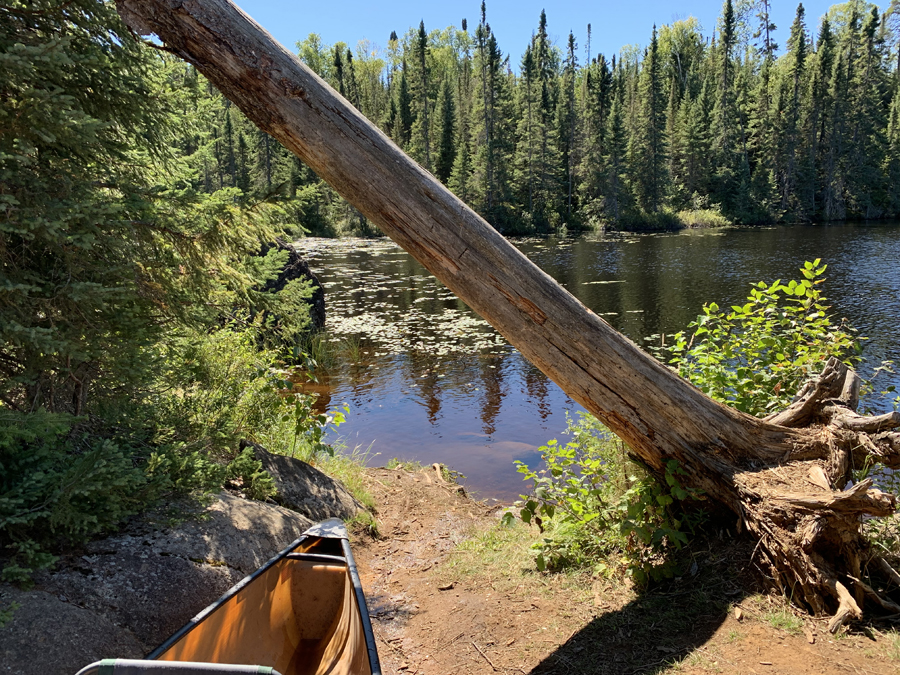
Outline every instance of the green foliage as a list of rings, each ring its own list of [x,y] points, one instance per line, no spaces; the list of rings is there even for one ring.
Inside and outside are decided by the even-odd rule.
[[[252,499],[264,500],[276,493],[276,488],[272,477],[263,469],[262,462],[255,457],[251,448],[245,448],[226,468],[228,478],[237,478],[241,480],[244,492]]]
[[[0,544],[14,553],[11,560],[3,569],[3,579],[22,580],[29,569],[46,567],[54,562],[54,557],[42,550],[43,545],[58,539],[77,541],[110,529],[141,508],[151,487],[143,472],[134,466],[135,451],[107,439],[97,437],[77,427],[78,420],[70,416],[39,411],[28,416],[0,410]]]
[[[667,462],[662,483],[626,457],[626,448],[594,418],[582,413],[577,423],[570,420],[568,433],[573,439],[563,446],[554,439],[540,449],[546,469],[534,470],[517,461],[519,472],[534,485],[533,494],[520,503],[519,516],[525,523],[536,523],[547,536],[536,546],[536,564],[539,571],[554,571],[569,566],[596,565],[598,572],[613,573],[621,567],[639,584],[673,575],[673,565],[665,556],[688,542],[687,533],[697,525],[698,514],[687,515],[681,503],[702,498],[699,493],[682,487],[679,477],[684,471],[675,460]]]
[[[0,608],[0,629],[4,628],[13,618],[15,612],[22,607],[18,602],[11,602],[7,608]]]
[[[804,382],[819,371],[829,356],[836,356],[851,366],[860,361],[860,346],[853,330],[843,321],[834,323],[820,289],[826,267],[819,259],[803,264],[801,281],[759,283],[752,287],[747,303],[723,310],[715,303],[704,305],[703,313],[683,331],[667,338],[668,343],[652,347],[658,358],[674,366],[680,374],[713,398],[746,413],[763,416],[788,405]]]
[[[108,395],[136,395],[154,376],[155,363],[145,352],[187,326],[204,329],[228,315],[240,321],[261,311],[281,318],[271,328],[290,343],[305,326],[307,313],[300,310],[306,289],[298,282],[275,294],[261,291],[274,272],[268,256],[258,263],[260,247],[281,232],[279,206],[264,200],[249,207],[237,185],[218,185],[216,190],[198,190],[192,167],[182,160],[179,143],[194,144],[197,120],[185,118],[179,110],[189,107],[191,85],[178,81],[175,62],[142,45],[120,21],[112,2],[42,0],[29,3],[0,3],[0,286],[0,398],[6,407],[25,411],[40,408],[79,415],[91,412],[91,400]]]

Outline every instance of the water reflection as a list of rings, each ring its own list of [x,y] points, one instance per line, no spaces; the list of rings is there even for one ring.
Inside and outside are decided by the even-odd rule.
[[[395,456],[427,463],[444,462],[467,476],[466,484],[482,496],[510,499],[518,495],[521,482],[512,465],[514,459],[535,463],[539,446],[564,431],[567,413],[580,408],[407,254],[387,240],[304,240],[298,243],[326,288],[328,326],[335,335],[359,337],[360,361],[340,364],[320,382],[321,405],[350,404],[351,412],[341,431],[349,444],[371,449],[374,464]],[[525,254],[614,327],[641,345],[646,336],[680,330],[710,301],[726,306],[745,299],[752,281],[796,278],[803,261],[820,258],[829,265],[825,292],[837,317],[846,317],[868,338],[863,376],[884,359],[899,359],[897,299],[900,295],[900,225],[849,225],[775,227],[766,229],[702,231],[653,235],[593,235],[572,239],[525,239],[514,242]],[[873,409],[887,410],[886,402],[869,399]]]

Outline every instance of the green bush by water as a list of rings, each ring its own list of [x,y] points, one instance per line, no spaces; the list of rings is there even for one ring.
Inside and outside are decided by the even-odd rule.
[[[626,446],[598,421],[582,412],[576,421],[570,419],[567,434],[573,439],[564,445],[554,439],[540,449],[546,468],[535,470],[518,461],[518,469],[534,487],[532,495],[519,504],[519,515],[524,522],[537,524],[546,535],[535,548],[535,562],[540,571],[554,571],[570,566],[595,566],[601,573],[615,573],[622,569],[638,583],[671,576],[676,569],[667,554],[688,542],[688,534],[698,523],[700,511],[689,515],[681,508],[681,502],[703,498],[699,493],[683,488],[679,478],[683,471],[674,460],[667,464],[664,482],[658,481],[628,457]]]
[[[787,406],[805,381],[817,374],[830,356],[836,356],[852,367],[861,360],[861,346],[855,332],[844,320],[834,321],[820,288],[826,268],[818,259],[801,267],[802,280],[783,283],[780,279],[771,283],[759,282],[753,286],[745,304],[722,309],[715,303],[704,305],[702,314],[683,331],[670,336],[651,336],[650,341],[661,343],[650,347],[656,356],[712,398],[748,414],[763,416]]]

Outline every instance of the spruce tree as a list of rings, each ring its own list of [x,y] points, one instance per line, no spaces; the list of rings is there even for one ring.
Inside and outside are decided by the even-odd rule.
[[[848,207],[854,216],[867,219],[881,216],[885,189],[883,169],[886,149],[887,111],[885,103],[888,99],[886,75],[881,66],[883,59],[881,38],[879,34],[880,15],[874,6],[864,22],[859,35],[858,56],[850,84],[851,102],[853,113],[850,134],[851,145],[848,152],[847,197]]]
[[[579,199],[583,209],[587,209],[586,219],[597,218],[601,213],[603,189],[606,179],[606,170],[605,165],[607,124],[612,98],[612,77],[606,57],[601,54],[583,70],[584,90],[582,105],[583,113],[580,121],[582,128],[580,136],[582,140],[582,147],[578,171],[578,187]]]
[[[406,61],[404,59],[401,69],[399,83],[397,87],[396,104],[397,109],[396,124],[393,134],[395,140],[399,146],[405,150],[408,149],[411,139],[411,134],[414,118],[412,99],[408,86]]]
[[[414,97],[417,107],[417,113],[412,126],[411,134],[410,153],[428,170],[432,170],[431,143],[431,127],[429,119],[429,111],[431,104],[429,88],[430,84],[428,56],[429,51],[427,34],[422,20],[413,40],[413,63],[415,64]]]
[[[443,81],[437,104],[437,118],[439,126],[437,155],[435,163],[435,174],[441,182],[447,184],[450,178],[455,160],[456,150],[456,140],[455,136],[456,118],[453,90],[449,81],[446,77]]]
[[[630,211],[631,195],[627,181],[627,166],[626,162],[627,144],[623,105],[623,88],[620,83],[612,100],[605,136],[607,153],[604,158],[606,177],[604,188],[604,214],[607,220],[617,226]]]
[[[793,218],[805,218],[807,214],[802,209],[802,202],[796,192],[799,175],[799,170],[797,158],[800,133],[801,96],[808,51],[808,44],[804,22],[805,12],[802,4],[799,4],[788,42],[788,52],[784,60],[784,67],[779,90],[778,118],[781,122],[777,129],[777,163],[776,172],[782,212],[793,214]]]
[[[666,123],[665,112],[666,106],[663,98],[657,36],[657,32],[654,25],[650,46],[645,55],[641,70],[639,89],[639,110],[635,133],[632,135],[629,147],[629,159],[636,199],[640,208],[649,213],[657,213],[663,206],[668,185],[665,128]]]
[[[714,168],[714,184],[711,196],[714,202],[722,204],[732,212],[736,206],[736,198],[739,192],[741,163],[737,125],[737,115],[735,101],[735,73],[734,52],[737,38],[736,31],[736,20],[732,0],[725,0],[718,33],[718,42],[711,52],[714,59],[716,78],[715,99],[711,122],[712,126],[712,145]]]
[[[84,415],[95,412],[94,401],[111,396],[142,398],[156,372],[161,340],[172,346],[175,336],[189,326],[210,328],[225,312],[247,310],[257,280],[240,261],[275,234],[266,224],[238,207],[234,188],[209,198],[191,187],[194,175],[174,150],[191,144],[196,135],[190,121],[179,116],[173,62],[143,44],[122,24],[112,4],[73,0],[62,4],[48,0],[33,0],[25,11],[18,6],[4,7],[0,29],[0,189],[0,400],[5,408],[26,412],[40,409]],[[234,126],[235,120],[219,117],[219,124]]]
[[[562,75],[561,90],[557,105],[557,135],[560,151],[560,163],[565,175],[566,195],[566,214],[567,220],[571,220],[573,215],[575,191],[575,169],[577,162],[576,132],[577,128],[576,107],[576,79],[578,63],[575,51],[576,45],[573,33],[570,32],[567,45],[565,67]]]

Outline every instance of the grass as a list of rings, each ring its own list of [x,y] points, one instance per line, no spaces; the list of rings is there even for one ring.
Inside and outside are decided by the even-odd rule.
[[[365,486],[365,467],[371,446],[362,451],[359,445],[352,450],[347,450],[345,446],[338,445],[333,456],[320,455],[315,459],[314,464],[325,473],[343,483],[350,493],[370,511],[374,511],[376,507],[374,498]]]
[[[402,469],[409,472],[417,472],[423,470],[424,466],[420,462],[412,460],[403,460],[395,457],[388,460],[385,466],[388,469]]]
[[[580,570],[566,571],[550,575],[541,574],[536,571],[532,546],[541,541],[542,536],[536,527],[530,527],[518,520],[509,525],[498,523],[485,530],[473,532],[469,538],[460,543],[446,567],[446,571],[457,580],[464,578],[486,578],[495,589],[516,589],[520,593],[541,594],[550,593],[562,587],[569,589],[573,594],[571,602],[590,602],[592,579],[589,571]]]
[[[676,213],[675,218],[683,228],[712,228],[725,227],[733,224],[717,209],[699,209],[695,210],[684,210]]]
[[[900,662],[900,631],[892,630],[884,634],[887,645],[885,651],[887,658],[891,661],[896,662]]]
[[[661,672],[678,672],[686,668],[696,671],[697,670],[716,673],[723,672],[719,657],[703,648],[693,651],[678,662],[673,663],[670,668]]]
[[[356,336],[337,337],[327,330],[320,330],[305,336],[298,347],[299,351],[314,361],[317,368],[328,370],[335,368],[339,363],[359,363],[364,355],[368,355],[370,350],[364,350],[361,338]]]
[[[744,638],[746,636],[743,632],[733,629],[728,632],[725,638],[726,642],[730,644],[734,643]]]
[[[803,620],[794,614],[789,607],[783,607],[778,609],[766,612],[762,616],[762,620],[769,624],[773,628],[787,632],[792,635],[799,635],[802,631],[804,624]]]

